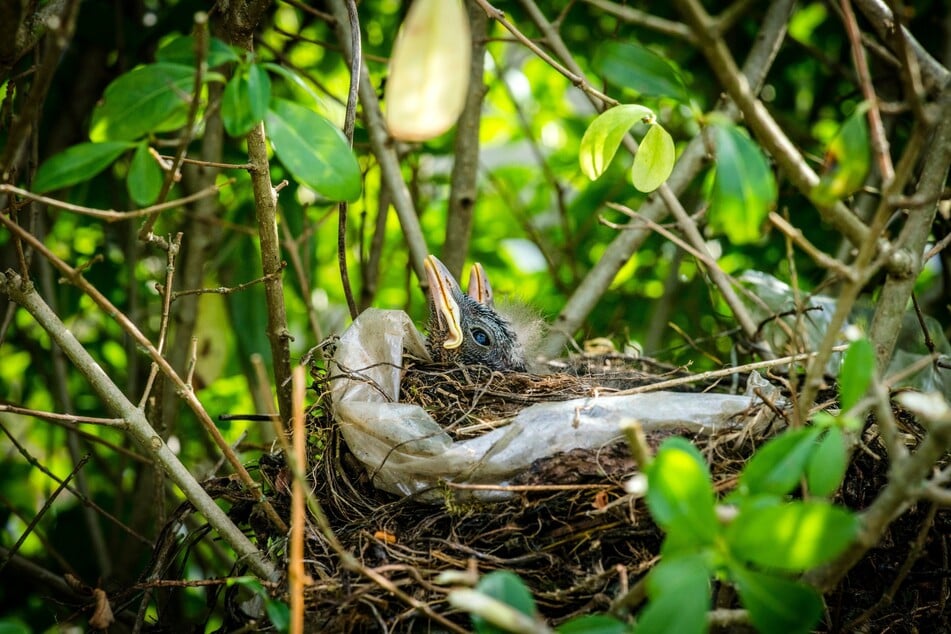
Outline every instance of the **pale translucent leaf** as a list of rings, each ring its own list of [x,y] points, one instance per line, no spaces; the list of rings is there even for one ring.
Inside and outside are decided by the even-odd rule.
[[[444,133],[455,123],[464,106],[468,85],[471,50],[471,36],[466,13],[461,0],[416,0],[410,9],[398,35],[391,57],[385,91],[386,123],[393,137],[407,141],[424,141]]]

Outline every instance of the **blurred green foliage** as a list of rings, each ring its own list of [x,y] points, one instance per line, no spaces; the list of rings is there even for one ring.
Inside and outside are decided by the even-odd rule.
[[[487,55],[478,196],[468,261],[484,264],[499,298],[532,304],[544,317],[553,318],[617,233],[598,221],[627,222],[624,216],[605,207],[609,201],[637,209],[648,196],[630,185],[631,156],[621,152],[596,182],[586,178],[577,165],[581,139],[596,114],[569,81],[491,24]],[[209,8],[197,0],[151,0],[139,3],[97,0],[83,3],[73,42],[63,57],[45,103],[37,141],[36,164],[92,138],[145,139],[162,154],[172,154],[177,139],[162,112],[148,112],[142,127],[103,136],[101,97],[118,77],[135,78],[134,68],[161,60],[164,68],[194,60],[188,44],[195,13]],[[576,338],[610,336],[620,348],[628,341],[642,342],[646,354],[699,369],[727,360],[733,348],[733,319],[692,259],[677,257],[671,244],[654,234],[625,265]],[[622,21],[586,3],[571,3],[559,25],[564,42],[591,82],[619,101],[632,98],[652,110],[681,151],[720,96],[720,90],[694,46]],[[848,42],[823,2],[799,4],[762,97],[792,140],[818,168],[826,147],[862,99],[848,67]],[[293,360],[298,360],[322,338],[340,332],[349,321],[338,266],[336,205],[300,185],[276,156],[271,180],[290,182],[280,193],[280,235],[287,245],[285,283]],[[162,300],[154,285],[165,282],[166,255],[138,241],[139,220],[112,223],[51,208],[37,215],[31,228],[57,256],[84,270],[85,277],[156,342],[161,324]],[[264,92],[261,69],[270,71],[270,94],[342,124],[349,73],[328,23],[288,3],[276,2],[257,33],[254,60],[242,59],[243,77]],[[198,303],[195,389],[212,416],[256,412],[253,354],[270,363],[263,287],[256,283],[237,293],[204,295]],[[350,206],[347,242],[351,281],[360,298],[373,239],[382,241],[380,276],[365,300],[376,307],[405,309],[421,324],[427,307],[409,268],[403,232],[392,210],[381,209],[380,171],[358,117],[353,151],[362,177],[362,192]],[[8,313],[2,299],[3,314],[12,316],[0,346],[0,400],[26,408],[95,417],[110,416],[84,380],[59,358],[48,337],[23,310]],[[56,486],[30,459],[63,478],[73,469],[63,426],[2,412],[0,422],[23,450],[1,439],[2,545],[9,548]],[[114,381],[136,402],[142,394],[151,363],[113,320],[35,255],[32,270],[40,293]],[[91,585],[104,574],[113,588],[134,583],[150,551],[99,517],[109,543],[124,542],[111,553],[114,569],[104,572],[94,560],[76,499],[63,495],[19,553],[58,571],[73,570]],[[85,474],[94,501],[151,540],[158,527],[149,470],[112,446],[131,447],[121,430],[84,424],[82,449],[95,452]],[[204,287],[237,286],[262,276],[250,179],[243,169],[227,169],[219,177],[218,211],[207,234],[213,242],[202,276]],[[157,196],[154,171],[144,166],[145,156],[129,146],[115,162],[76,180],[57,171],[19,174],[19,186],[38,185],[67,202],[99,209],[133,209]],[[439,253],[444,238],[454,131],[423,144],[401,147],[402,167],[431,252]],[[805,289],[820,285],[826,273],[799,252],[789,254],[783,236],[767,230],[732,241],[727,220],[706,235],[721,248],[720,265],[730,274],[753,267],[788,279],[794,270]],[[407,4],[394,0],[359,2],[365,62],[379,95],[386,78],[386,60]],[[780,179],[775,204],[820,249],[834,254],[842,241],[795,190]],[[179,410],[174,429],[183,462],[210,476],[216,455],[190,411]],[[37,632],[52,625],[54,610],[21,587],[0,583],[0,613],[13,610]],[[253,462],[270,437],[260,422],[227,422],[220,429]],[[741,60],[759,29],[766,3],[754,3],[730,33],[733,52]],[[927,17],[944,5],[918,1],[908,25],[927,48],[942,42],[939,25]],[[181,126],[192,70],[178,65],[167,105]],[[188,226],[192,211],[173,207],[159,217],[154,234],[168,237]],[[708,170],[680,198],[690,213],[704,209],[713,174]],[[244,139],[226,136],[219,161],[239,165],[248,162]],[[238,56],[212,39],[210,64],[227,77]],[[518,2],[499,2],[508,19],[533,36],[538,34]],[[259,102],[245,112],[234,102],[234,132],[243,132],[262,109]],[[656,71],[653,82],[638,83],[637,68],[626,64],[631,50]],[[0,264],[17,266],[10,232],[0,229]],[[14,109],[22,105],[22,87],[7,82],[0,91]],[[907,120],[896,119],[892,143],[899,148],[911,132]],[[925,271],[921,290],[939,298],[937,273]],[[187,178],[172,185],[169,200],[190,193]],[[198,157],[205,132],[201,124],[187,155]],[[668,3],[651,3],[651,12],[676,20]],[[201,618],[202,602],[189,602],[187,618]],[[210,547],[199,546],[200,560],[213,561]],[[552,20],[568,3],[545,8]],[[0,146],[11,130],[5,120],[0,127]],[[163,513],[171,512],[178,500],[168,499]],[[311,283],[303,285],[295,261]]]

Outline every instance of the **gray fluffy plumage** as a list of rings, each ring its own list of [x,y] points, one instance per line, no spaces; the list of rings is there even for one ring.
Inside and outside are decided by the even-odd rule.
[[[470,278],[469,293],[464,293],[459,285],[445,267],[432,255],[427,260],[427,275],[430,283],[429,300],[430,316],[428,327],[427,346],[431,356],[435,362],[485,366],[494,370],[507,371],[527,371],[525,353],[511,324],[494,307],[488,282],[479,266],[474,267],[473,274]],[[458,333],[450,322],[455,320],[458,325]],[[449,308],[454,301],[455,306]]]

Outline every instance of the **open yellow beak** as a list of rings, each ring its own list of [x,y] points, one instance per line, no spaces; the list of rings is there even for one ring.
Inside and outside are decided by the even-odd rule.
[[[447,327],[449,335],[443,343],[443,348],[452,349],[459,347],[463,341],[461,326],[460,308],[453,296],[453,289],[462,291],[448,269],[434,255],[428,255],[424,263],[429,289],[438,321]]]
[[[468,288],[468,295],[480,303],[491,308],[494,306],[493,293],[486,272],[480,263],[477,262],[471,267]]]

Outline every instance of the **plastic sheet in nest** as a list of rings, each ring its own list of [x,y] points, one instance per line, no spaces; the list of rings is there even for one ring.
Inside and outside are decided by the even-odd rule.
[[[768,424],[774,415],[756,396],[705,393],[655,392],[636,394],[614,394],[570,376],[498,375],[473,367],[445,372],[407,372],[403,354],[425,362],[429,359],[422,336],[404,312],[367,309],[341,336],[331,361],[330,383],[333,415],[349,448],[366,469],[375,487],[431,503],[444,500],[443,484],[506,485],[528,471],[534,464],[568,452],[599,451],[623,440],[622,421],[637,419],[647,434],[684,432],[706,434]],[[483,500],[504,499],[511,494],[503,490],[456,490],[457,500],[471,495]]]

